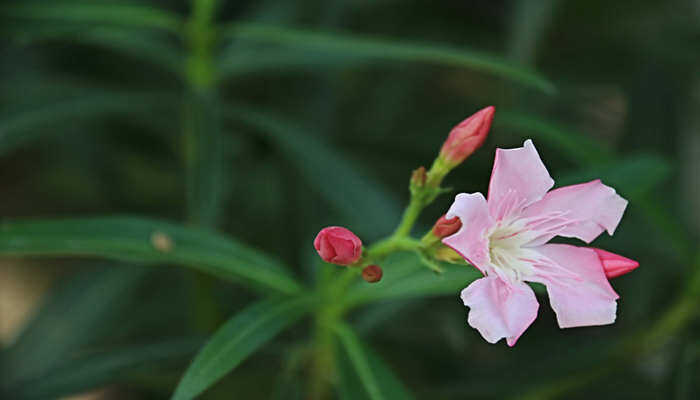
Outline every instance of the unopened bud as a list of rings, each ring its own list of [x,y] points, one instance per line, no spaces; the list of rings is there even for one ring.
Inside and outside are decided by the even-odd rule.
[[[383,273],[382,269],[376,265],[372,265],[365,267],[362,271],[362,278],[366,281],[370,283],[375,283],[381,280]]]
[[[601,249],[593,248],[593,249],[597,254],[602,264],[607,278],[614,278],[625,274],[635,269],[639,266],[638,262],[630,259]]]
[[[437,221],[434,225],[432,231],[435,236],[440,239],[451,235],[455,233],[462,227],[462,223],[460,219],[456,216],[450,219],[446,219],[446,215],[442,215]]]
[[[495,111],[494,106],[489,106],[479,111],[466,119],[452,129],[447,139],[441,148],[440,155],[449,164],[453,166],[457,165],[461,163],[483,144],[488,134],[493,118]]]
[[[445,246],[441,246],[436,250],[434,255],[435,259],[451,263],[457,263],[464,262],[464,258],[458,253],[449,247]]]
[[[362,252],[362,242],[356,235],[349,230],[343,227],[331,226],[323,229],[318,233],[314,241],[314,246],[320,257],[327,262],[339,265],[349,265],[354,263],[360,259]]]

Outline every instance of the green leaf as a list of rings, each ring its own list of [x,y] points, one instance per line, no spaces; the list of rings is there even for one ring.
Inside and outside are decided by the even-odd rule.
[[[220,79],[225,79],[230,77],[254,73],[274,71],[278,73],[293,70],[302,70],[310,68],[318,68],[324,70],[331,68],[347,68],[355,66],[360,63],[369,61],[365,58],[351,55],[330,54],[319,51],[309,51],[294,49],[276,48],[272,49],[266,48],[243,48],[236,46],[225,53],[218,62],[219,75]]]
[[[0,114],[0,155],[29,142],[36,140],[46,135],[55,134],[60,131],[49,128],[56,124],[67,123],[75,123],[76,120],[101,117],[125,113],[146,112],[155,108],[168,107],[172,102],[172,95],[127,93],[102,93],[77,96],[52,102],[46,104],[27,106]]]
[[[3,362],[6,367],[3,377],[7,385],[33,378],[38,378],[54,368],[57,363],[64,359],[78,348],[89,344],[106,332],[106,319],[113,317],[130,304],[128,300],[131,293],[149,270],[125,266],[115,268],[99,269],[71,277],[52,294],[34,318],[27,325],[13,344],[3,352]]]
[[[340,324],[334,328],[349,362],[345,362],[345,358],[341,355],[338,359],[338,368],[340,375],[340,393],[342,399],[368,398],[373,400],[412,399],[413,397],[406,387],[384,363],[381,359],[365,346],[348,325]]]
[[[441,264],[444,272],[440,274],[436,274],[422,265],[416,256],[411,254],[410,258],[405,256],[392,257],[383,263],[383,269],[386,271],[381,281],[371,285],[361,282],[351,288],[345,300],[349,306],[353,306],[383,300],[413,298],[446,295],[458,296],[460,291],[474,280],[483,276],[475,267],[463,265]]]
[[[6,222],[0,225],[0,255],[17,256],[91,256],[153,264],[160,263],[171,263],[193,268],[227,279],[236,281],[240,280],[264,291],[272,290],[287,294],[297,293],[302,288],[283,268],[279,262],[234,240],[213,233],[155,220],[126,217],[107,217]]]
[[[546,93],[555,93],[554,85],[541,76],[523,67],[517,66],[492,56],[436,44],[416,44],[397,41],[323,32],[318,32],[253,23],[237,23],[225,29],[225,33],[236,39],[264,43],[269,43],[309,50],[313,50],[336,53],[344,56],[351,55],[391,61],[425,62],[458,67],[464,67],[493,74],[540,90]],[[305,57],[303,51],[299,57]]]
[[[71,24],[113,25],[159,29],[172,32],[179,33],[183,23],[182,18],[176,14],[141,3],[85,1],[53,1],[49,3],[42,2],[8,5],[0,8],[0,15],[21,20],[37,20],[45,23],[49,22]]]
[[[134,345],[129,347],[106,350],[61,363],[44,376],[37,380],[25,383],[19,387],[12,389],[12,393],[19,399],[35,399],[56,398],[79,393],[111,383],[125,381],[124,376],[129,372],[137,368],[146,367],[152,368],[156,364],[160,366],[164,362],[170,360],[178,360],[191,355],[201,346],[202,340],[198,339],[170,339],[159,343],[144,345]]]
[[[262,346],[309,311],[314,303],[314,297],[306,296],[294,299],[266,300],[249,307],[233,317],[216,332],[197,355],[179,383],[172,398],[174,400],[183,400],[195,398],[219,380]]]
[[[147,33],[134,32],[124,29],[100,26],[76,31],[68,31],[62,34],[55,32],[34,34],[30,33],[19,36],[23,43],[51,40],[63,40],[73,44],[83,44],[101,47],[131,56],[134,60],[147,62],[164,69],[179,77],[182,73],[184,62],[184,55],[182,50],[172,45],[167,41]]]
[[[497,116],[494,121],[494,126],[505,132],[518,132],[534,139],[536,143],[540,140],[559,149],[573,159],[578,165],[587,165],[599,163],[612,158],[612,154],[610,150],[600,145],[596,142],[582,134],[569,131],[565,128],[531,115],[506,111],[498,111]]]
[[[318,136],[310,136],[306,130],[295,123],[264,112],[242,106],[236,106],[227,109],[226,115],[234,120],[243,122],[257,129],[259,133],[269,139],[271,144],[279,147],[290,163],[297,167],[303,176],[321,196],[325,198],[353,223],[353,232],[382,232],[391,230],[401,216],[397,200],[366,173],[361,166],[351,162],[325,142]]]
[[[599,178],[606,184],[614,188],[624,196],[630,198],[639,198],[649,193],[659,184],[669,177],[671,171],[671,167],[668,161],[656,155],[640,154],[609,162],[595,164],[594,166],[569,173],[557,179],[557,186],[562,186],[584,182]]]

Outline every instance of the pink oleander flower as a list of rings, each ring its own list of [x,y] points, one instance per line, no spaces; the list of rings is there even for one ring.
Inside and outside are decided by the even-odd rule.
[[[452,129],[442,147],[439,155],[449,164],[454,166],[459,164],[483,144],[488,134],[493,118],[495,111],[494,106],[489,106],[479,111],[466,119]]]
[[[545,285],[560,328],[611,324],[615,322],[618,296],[608,282],[602,261],[595,249],[562,244],[547,244],[554,236],[575,237],[589,243],[605,230],[612,235],[622,217],[628,202],[599,180],[550,190],[554,183],[530,139],[519,149],[497,149],[487,199],[480,193],[458,194],[446,216],[460,218],[464,226],[455,234],[443,239],[443,243],[455,250],[485,275],[460,292],[462,300],[469,309],[468,324],[478,330],[487,342],[495,343],[504,337],[509,347],[513,345],[536,317],[539,305],[533,291],[525,282],[537,282]]]
[[[314,246],[320,257],[327,262],[339,265],[349,265],[354,263],[360,259],[362,252],[362,242],[356,235],[344,227],[332,226],[323,229],[319,232],[314,240]]]

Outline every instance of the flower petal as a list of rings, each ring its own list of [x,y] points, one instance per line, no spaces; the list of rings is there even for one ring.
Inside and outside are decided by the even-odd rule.
[[[536,318],[539,305],[533,291],[527,284],[520,282],[510,284],[497,277],[489,276],[476,280],[461,292],[461,297],[465,305],[470,307],[468,319],[469,325],[478,330],[484,339],[490,343],[496,343],[502,338],[506,338],[507,344],[512,347],[522,334]]]
[[[524,207],[541,199],[555,183],[550,176],[531,140],[527,139],[522,148],[508,149],[497,149],[493,169],[489,186],[488,203],[491,215],[494,219],[499,220],[518,212]]]
[[[586,183],[562,187],[551,191],[545,195],[543,199],[531,205],[524,210],[522,215],[534,219],[552,217],[535,228],[545,232],[533,245],[545,243],[555,236],[576,237],[589,243],[605,230],[612,236],[621,219],[628,202],[616,193],[614,189],[605,185],[599,179]]]
[[[537,269],[537,277],[528,279],[536,282],[540,282],[546,285],[551,305],[557,316],[558,323],[561,328],[612,324],[616,318],[617,305],[616,301],[619,297],[612,288],[607,279],[599,257],[593,249],[561,244],[547,244],[533,249],[545,258],[534,264]]]
[[[449,219],[458,216],[462,222],[462,227],[454,234],[443,239],[442,242],[457,252],[469,262],[478,268],[483,272],[490,262],[488,248],[488,239],[486,236],[486,232],[491,226],[493,222],[489,214],[486,200],[481,193],[465,194],[467,193],[460,193],[456,197],[454,202],[445,216]]]

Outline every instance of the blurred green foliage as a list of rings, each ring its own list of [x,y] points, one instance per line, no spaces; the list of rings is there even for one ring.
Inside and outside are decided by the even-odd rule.
[[[692,399],[700,395],[697,305],[698,233],[698,163],[690,155],[700,128],[700,5],[690,0],[653,1],[545,0],[410,2],[391,0],[372,1],[58,0],[9,0],[0,5],[0,182],[1,194],[0,255],[23,259],[37,276],[53,265],[65,273],[19,336],[0,353],[2,398],[53,398],[115,383],[122,398],[220,398],[306,399],[315,369],[308,363],[318,341],[330,340],[333,354],[329,383],[338,399],[550,397],[636,399]],[[612,282],[622,299],[616,325],[560,331],[548,306],[515,348],[487,344],[469,326],[457,292],[477,275],[473,269],[453,267],[439,277],[422,268],[414,255],[398,254],[387,262],[382,283],[353,285],[344,301],[313,290],[326,284],[338,268],[320,264],[311,245],[315,233],[326,224],[348,226],[368,243],[389,233],[399,220],[411,169],[431,163],[451,126],[489,103],[497,108],[494,126],[485,146],[447,179],[455,191],[486,191],[495,147],[513,147],[532,137],[558,185],[601,177],[631,202],[615,237],[602,237],[594,244],[639,260],[641,268]],[[313,310],[335,301],[351,307],[345,322],[333,326],[332,339],[308,333],[323,320]],[[419,223],[425,229],[449,206],[452,196],[443,196],[426,210]]]

